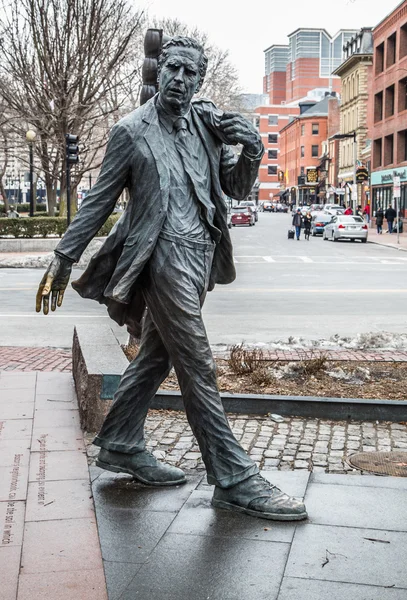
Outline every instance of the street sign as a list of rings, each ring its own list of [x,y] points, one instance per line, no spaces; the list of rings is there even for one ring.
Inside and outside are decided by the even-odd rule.
[[[352,194],[352,199],[353,201],[357,201],[357,184],[351,184]]]
[[[393,197],[396,198],[400,198],[401,196],[401,188],[400,177],[398,176],[394,176],[393,181]]]

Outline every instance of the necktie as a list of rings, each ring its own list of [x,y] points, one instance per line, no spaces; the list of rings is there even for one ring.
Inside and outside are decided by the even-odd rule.
[[[174,122],[175,136],[175,145],[180,155],[186,172],[191,182],[198,200],[207,210],[207,221],[213,226],[213,218],[214,210],[213,205],[209,202],[205,191],[207,188],[207,182],[199,168],[199,157],[194,150],[194,144],[189,143],[191,136],[188,129],[188,122],[186,118],[182,117],[178,117]]]

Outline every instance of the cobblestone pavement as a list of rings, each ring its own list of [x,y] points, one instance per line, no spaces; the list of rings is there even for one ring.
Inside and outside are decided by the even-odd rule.
[[[233,432],[243,447],[262,470],[293,470],[302,469],[332,473],[359,473],[347,464],[346,457],[359,451],[382,451],[407,450],[407,423],[343,421],[335,421],[294,417],[285,419],[283,423],[275,423],[268,417],[240,415],[228,415]],[[199,448],[183,413],[172,411],[151,411],[146,423],[147,445],[156,457],[188,471],[198,471],[204,469]],[[89,463],[92,463],[99,450],[91,444],[93,436],[87,435]]]
[[[70,372],[72,368],[71,349],[35,347],[7,347],[0,347],[0,370],[17,371],[51,371]],[[331,350],[316,350],[307,351],[301,350],[264,350],[264,357],[270,360],[297,361],[315,358],[322,354],[331,360],[340,361],[385,362],[407,362],[407,353],[400,350],[387,351]],[[228,352],[224,349],[220,350],[215,347],[214,354],[219,358],[226,358]]]

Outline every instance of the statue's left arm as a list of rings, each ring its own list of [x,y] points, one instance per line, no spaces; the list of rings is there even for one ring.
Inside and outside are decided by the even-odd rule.
[[[220,180],[223,191],[229,196],[238,200],[244,199],[250,192],[254,184],[257,177],[258,171],[264,152],[264,147],[259,133],[244,117],[237,113],[224,113],[219,125],[219,129],[225,142],[222,148],[220,167]],[[229,145],[242,144],[243,148],[238,158]]]

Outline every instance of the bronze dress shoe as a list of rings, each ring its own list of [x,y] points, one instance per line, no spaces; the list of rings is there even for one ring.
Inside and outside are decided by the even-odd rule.
[[[286,521],[306,519],[308,515],[304,504],[301,500],[291,497],[284,493],[277,487],[271,484],[260,475],[256,474],[232,487],[227,489],[216,487],[214,493],[212,501],[212,505],[218,508],[244,513],[249,515],[272,520]]]
[[[99,453],[96,463],[97,466],[103,469],[118,473],[126,473],[131,475],[137,480],[145,484],[153,486],[169,486],[178,485],[186,483],[186,477],[184,472],[180,469],[158,461],[149,451],[143,451],[132,454],[128,454],[114,451],[109,451],[102,448]]]

